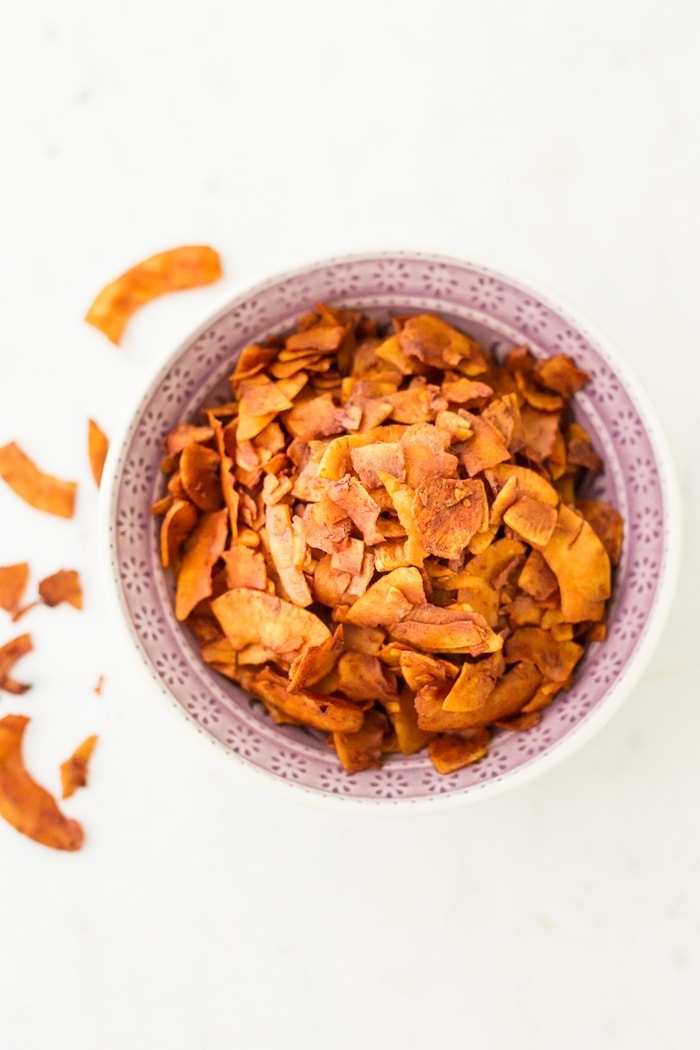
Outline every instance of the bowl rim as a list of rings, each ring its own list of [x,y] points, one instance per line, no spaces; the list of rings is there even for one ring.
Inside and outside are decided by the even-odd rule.
[[[409,249],[349,253],[308,261],[262,279],[232,282],[222,293],[213,308],[203,311],[201,320],[147,374],[119,422],[107,456],[99,498],[97,535],[100,573],[108,612],[116,631],[153,688],[169,700],[170,709],[178,712],[181,726],[192,723],[198,735],[250,779],[281,796],[302,800],[322,808],[349,813],[402,814],[431,813],[454,809],[508,792],[552,769],[590,741],[615,714],[639,682],[654,653],[669,616],[679,574],[682,546],[682,505],[676,467],[664,427],[646,389],[621,350],[585,314],[570,305],[567,299],[517,270],[492,265],[477,259]],[[121,479],[116,467],[131,438],[134,421],[177,360],[199,337],[238,302],[248,300],[290,278],[299,277],[333,265],[364,261],[387,261],[399,258],[473,268],[531,295],[554,312],[564,312],[577,329],[585,331],[605,353],[628,393],[643,412],[664,492],[666,568],[645,628],[645,638],[623,671],[623,675],[602,704],[543,755],[497,779],[474,784],[460,792],[423,798],[366,798],[338,795],[294,783],[251,763],[206,732],[170,692],[139,649],[139,639],[123,602],[118,571],[111,558],[110,543],[111,521]]]

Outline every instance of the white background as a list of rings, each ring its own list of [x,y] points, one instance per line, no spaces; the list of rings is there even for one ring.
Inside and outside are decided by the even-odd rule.
[[[684,1049],[700,1046],[696,996],[700,974],[700,762],[698,758],[698,401],[700,209],[700,12],[696,0],[517,0],[296,2],[4,0],[0,46],[0,444],[15,439],[49,471],[81,481],[78,514],[70,523],[40,515],[0,489],[0,564],[28,558],[36,580],[59,567],[79,567],[85,580],[86,610],[39,609],[25,618],[38,650],[21,667],[35,688],[23,698],[0,696],[0,711],[30,714],[25,756],[36,777],[56,791],[59,764],[88,732],[100,733],[89,786],[64,807],[86,827],[87,845],[79,855],[53,854],[0,825],[0,1046],[5,1050],[148,1050],[478,1046],[492,1050]],[[112,631],[98,573],[97,498],[84,455],[88,415],[113,434],[146,376],[221,296],[222,286],[159,300],[135,318],[119,351],[80,319],[101,284],[145,255],[185,242],[210,242],[223,253],[229,288],[315,258],[356,250],[405,247],[440,251],[514,268],[562,294],[619,343],[652,395],[673,444],[683,489],[687,536],[680,587],[668,628],[642,683],[607,728],[565,765],[511,794],[456,812],[409,818],[327,813],[253,785],[147,687],[133,656]],[[91,691],[99,673],[107,676],[102,698]],[[7,618],[0,623],[0,644],[12,635]]]

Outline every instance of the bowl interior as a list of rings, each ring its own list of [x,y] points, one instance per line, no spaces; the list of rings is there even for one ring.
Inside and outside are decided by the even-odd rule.
[[[471,264],[416,255],[391,255],[335,260],[271,281],[234,300],[177,351],[150,385],[130,425],[117,459],[109,509],[111,566],[124,616],[154,678],[200,729],[250,765],[307,791],[362,801],[416,804],[434,799],[461,798],[518,778],[590,727],[639,656],[651,624],[670,556],[671,481],[659,467],[662,456],[656,423],[602,343],[563,310],[517,282]],[[523,733],[498,732],[484,761],[446,777],[437,774],[425,754],[389,757],[382,769],[347,775],[320,735],[303,729],[275,726],[261,707],[233,684],[205,667],[188,632],[174,619],[170,584],[158,563],[157,523],[148,512],[163,490],[160,439],[179,422],[194,418],[202,405],[228,395],[227,378],[242,347],[286,330],[319,301],[360,308],[379,319],[388,319],[389,311],[435,311],[498,354],[526,342],[537,356],[567,352],[592,378],[575,400],[575,411],[605,463],[605,472],[592,482],[590,494],[615,505],[627,523],[623,556],[616,574],[607,641],[590,646],[570,691],[559,696],[536,728]]]

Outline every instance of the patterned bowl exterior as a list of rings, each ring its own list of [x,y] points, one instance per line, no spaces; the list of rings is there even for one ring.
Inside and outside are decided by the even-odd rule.
[[[609,349],[567,312],[513,279],[466,262],[408,253],[334,259],[272,280],[233,300],[175,353],[148,387],[113,462],[113,481],[108,505],[109,555],[120,604],[136,645],[153,678],[198,727],[244,763],[313,796],[393,807],[434,808],[437,803],[463,802],[518,781],[571,749],[574,737],[587,738],[625,679],[637,677],[660,629],[659,610],[669,605],[676,528],[673,472],[658,425],[632,378],[621,379],[621,362],[611,360]],[[287,329],[319,301],[358,307],[383,319],[390,311],[436,311],[497,352],[527,342],[537,356],[565,352],[590,374],[592,380],[576,398],[577,412],[607,466],[604,475],[593,483],[591,495],[611,501],[627,522],[624,554],[616,575],[607,641],[590,646],[572,689],[557,699],[534,730],[498,733],[485,760],[447,777],[436,774],[426,754],[390,757],[381,769],[347,776],[319,733],[274,725],[260,705],[203,664],[187,631],[174,621],[171,585],[158,563],[157,524],[148,509],[163,492],[160,440],[181,420],[194,418],[199,407],[227,388],[226,380],[242,347]]]

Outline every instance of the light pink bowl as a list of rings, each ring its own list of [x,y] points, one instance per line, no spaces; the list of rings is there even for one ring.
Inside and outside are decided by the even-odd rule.
[[[635,377],[607,342],[567,309],[517,280],[470,263],[410,252],[332,259],[268,281],[236,297],[183,342],[149,384],[120,444],[115,444],[104,476],[112,481],[104,496],[103,517],[109,573],[129,636],[129,648],[140,655],[156,684],[198,729],[220,745],[235,762],[302,796],[367,808],[431,809],[472,801],[521,782],[566,756],[599,728],[637,682],[659,636],[670,605],[680,549],[680,511],[672,461],[655,415]],[[385,319],[390,310],[437,312],[497,352],[527,342],[537,356],[568,352],[592,379],[575,400],[576,410],[606,465],[605,475],[595,481],[590,494],[611,501],[627,522],[624,554],[616,576],[607,641],[590,646],[572,689],[545,711],[541,724],[528,732],[497,734],[485,760],[447,777],[436,774],[426,754],[390,757],[381,769],[347,776],[319,733],[274,725],[261,706],[202,662],[187,631],[176,622],[172,610],[172,586],[159,565],[156,523],[148,510],[163,491],[160,442],[163,435],[222,390],[242,347],[288,329],[320,300],[336,305],[350,305]]]

